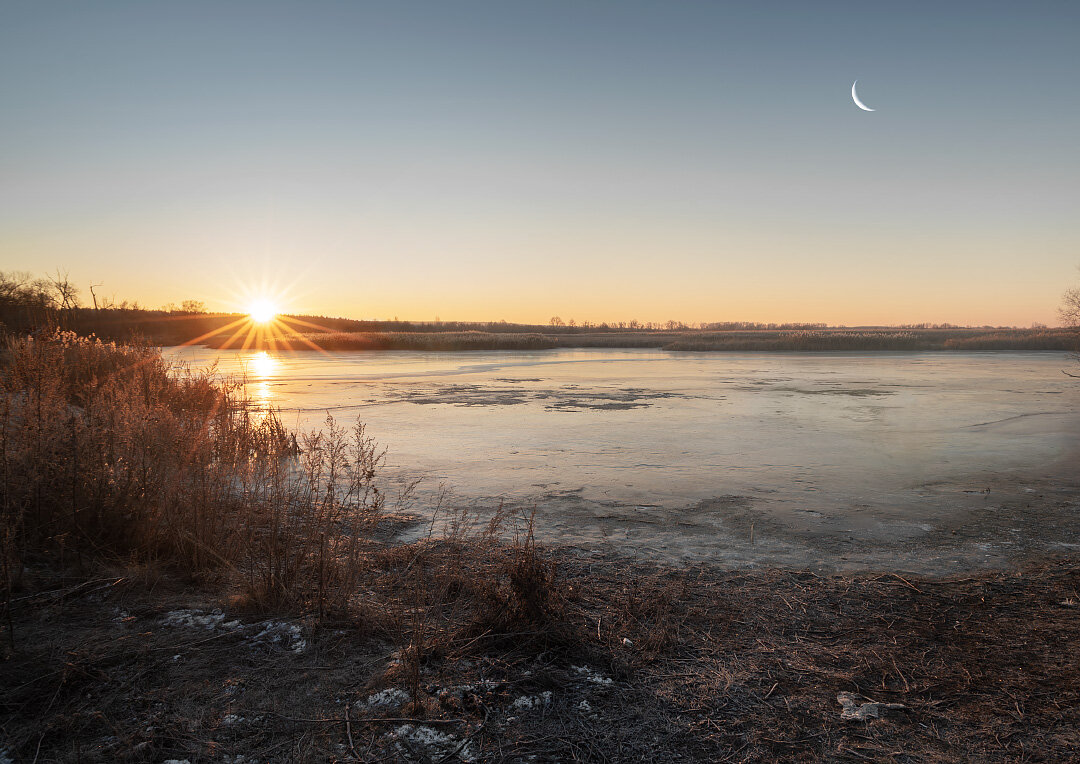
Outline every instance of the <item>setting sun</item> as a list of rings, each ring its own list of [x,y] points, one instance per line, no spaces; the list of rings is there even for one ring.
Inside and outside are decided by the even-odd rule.
[[[252,321],[256,323],[267,323],[273,320],[277,315],[278,311],[277,307],[267,300],[257,300],[250,305],[248,309],[248,313]]]

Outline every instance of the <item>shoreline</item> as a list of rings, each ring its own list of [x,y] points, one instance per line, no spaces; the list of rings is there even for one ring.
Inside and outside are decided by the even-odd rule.
[[[587,557],[672,566],[706,565],[728,570],[777,569],[853,574],[881,569],[932,578],[995,572],[1020,567],[1039,559],[1058,559],[1080,553],[1080,483],[1069,468],[1076,463],[1077,454],[1067,454],[1037,473],[981,474],[921,485],[872,504],[845,506],[819,501],[812,508],[759,495],[723,495],[687,502],[671,498],[613,501],[588,496],[582,488],[523,496],[459,497],[449,494],[449,505],[487,518],[501,509],[524,513],[535,511],[535,537],[546,545],[574,550]],[[404,543],[419,540],[429,527],[430,516],[418,513],[412,524],[401,529],[398,538]]]

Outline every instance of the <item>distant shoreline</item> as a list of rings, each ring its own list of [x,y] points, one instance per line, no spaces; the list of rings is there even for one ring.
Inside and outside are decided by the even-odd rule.
[[[834,330],[759,330],[750,332],[711,332],[707,331],[557,335],[543,333],[433,332],[387,332],[309,333],[303,337],[318,348],[296,341],[252,343],[249,348],[268,350],[383,351],[391,350],[442,351],[577,349],[649,349],[685,352],[854,352],[881,351],[904,352],[937,351],[1040,351],[1069,352],[1080,348],[1080,332],[1065,330],[978,330],[964,333],[948,332],[935,333],[904,330],[859,331]],[[237,343],[220,342],[215,336],[200,344],[215,349],[238,349]]]
[[[243,314],[220,314],[132,309],[95,310],[83,308],[42,313],[13,308],[0,314],[3,329],[12,333],[27,333],[47,324],[108,341],[126,342],[136,340],[162,346],[199,345],[217,349],[368,350],[461,351],[478,350],[533,350],[563,348],[635,348],[697,352],[988,351],[1080,351],[1080,328],[961,327],[948,325],[909,325],[893,327],[831,327],[815,324],[760,324],[744,322],[712,323],[693,328],[670,322],[664,325],[631,323],[590,325],[530,325],[499,322],[426,322],[359,320],[313,316],[282,315],[268,324],[257,324]]]

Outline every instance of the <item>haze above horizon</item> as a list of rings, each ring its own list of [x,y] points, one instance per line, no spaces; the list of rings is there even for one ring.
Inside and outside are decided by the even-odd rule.
[[[1076,284],[1080,247],[1080,103],[1078,88],[1080,6],[1058,3],[959,2],[950,4],[565,2],[200,2],[0,2],[0,270],[67,271],[77,286],[152,306],[196,298],[213,310],[240,310],[267,297],[292,314],[546,323],[548,319],[809,322],[854,325],[929,323],[1004,325],[1054,324],[1062,290]],[[849,93],[858,78],[858,97],[875,112],[860,111]]]

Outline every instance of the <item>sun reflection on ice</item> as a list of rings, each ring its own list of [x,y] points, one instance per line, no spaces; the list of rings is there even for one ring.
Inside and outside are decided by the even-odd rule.
[[[254,401],[262,408],[267,408],[273,400],[274,394],[271,382],[277,374],[280,364],[280,360],[264,350],[256,353],[247,359],[248,373],[248,391]]]
[[[271,355],[267,351],[263,350],[253,355],[249,360],[252,371],[256,379],[265,380],[275,376],[280,363],[279,359]]]

